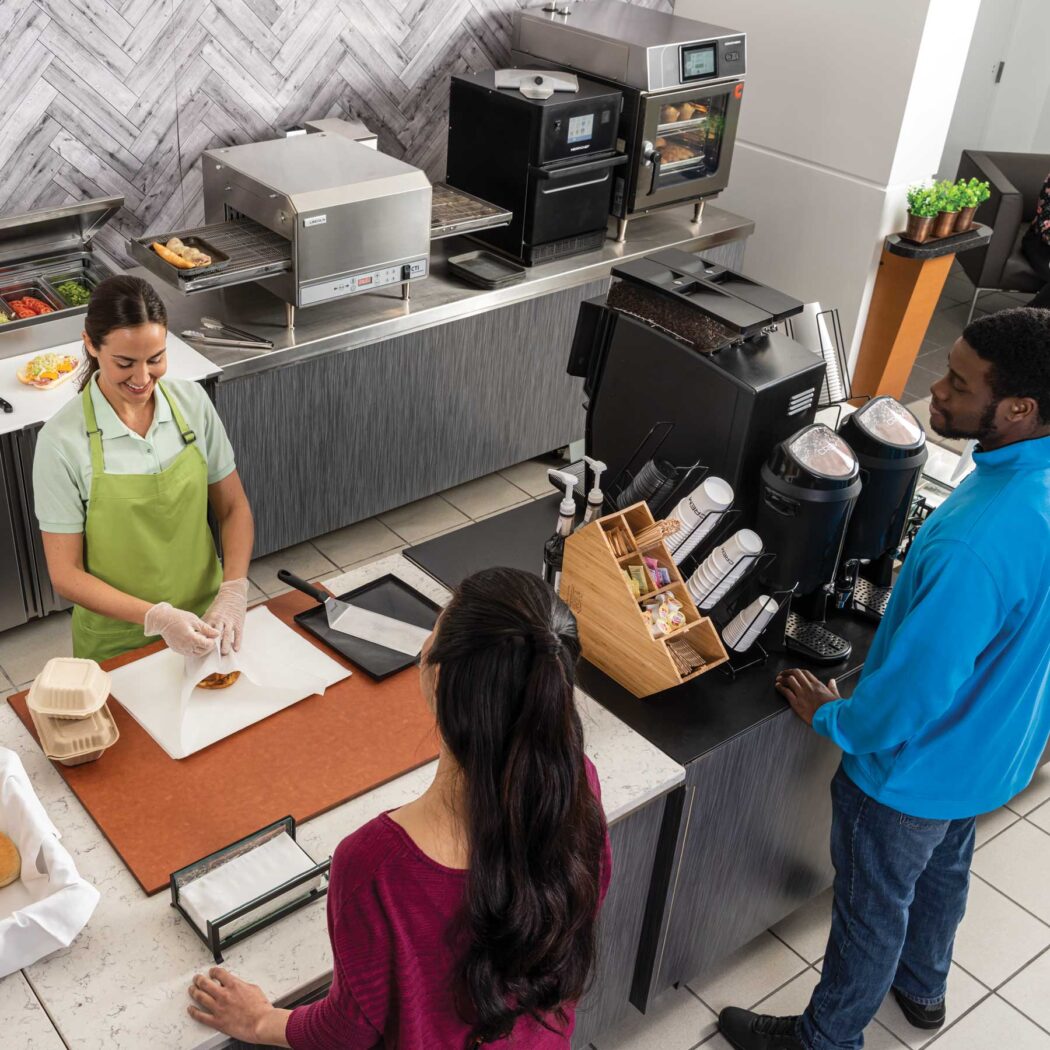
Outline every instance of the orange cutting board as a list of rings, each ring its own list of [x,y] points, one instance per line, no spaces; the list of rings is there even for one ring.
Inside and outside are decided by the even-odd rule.
[[[420,692],[418,670],[413,667],[377,683],[357,668],[349,678],[187,758],[173,761],[112,697],[108,704],[120,730],[120,741],[95,762],[75,767],[55,766],[147,894],[168,888],[169,874],[289,814],[300,823],[436,758],[438,745],[435,721]],[[354,666],[298,628],[291,617],[313,603],[295,591],[267,602],[272,613],[346,667]],[[161,642],[104,662],[105,669],[123,666],[161,649]],[[8,700],[31,734],[36,737],[23,691]]]

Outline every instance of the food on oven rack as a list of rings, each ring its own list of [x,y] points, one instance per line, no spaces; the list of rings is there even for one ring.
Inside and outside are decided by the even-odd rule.
[[[660,123],[663,124],[678,122],[680,119],[684,119],[680,116],[680,109],[672,105],[666,104],[661,106],[660,115]]]
[[[31,296],[24,296],[20,298],[8,300],[10,306],[18,319],[23,319],[55,312],[53,307],[39,299]]]
[[[151,247],[165,261],[179,269],[191,269],[211,265],[212,260],[210,256],[196,248],[186,245],[178,237],[172,237],[164,245],[157,241],[152,242]]]
[[[239,670],[226,673],[214,673],[209,675],[198,683],[197,688],[209,690],[219,690],[229,688],[239,679],[241,673]]]
[[[60,384],[70,378],[77,369],[79,362],[77,358],[52,352],[45,352],[32,358],[19,369],[16,374],[21,383],[41,389],[49,389]]]
[[[658,147],[660,150],[662,163],[667,164],[695,159],[698,155],[698,151],[679,143],[667,143]]]
[[[20,878],[21,864],[20,854],[13,840],[5,834],[0,833],[0,888],[6,887]]]

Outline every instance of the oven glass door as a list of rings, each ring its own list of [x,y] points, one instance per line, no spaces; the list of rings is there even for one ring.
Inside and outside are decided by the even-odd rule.
[[[634,206],[640,209],[719,192],[727,183],[743,85],[736,83],[705,86],[647,99],[644,104],[644,141],[651,146],[639,159]]]
[[[711,177],[718,173],[726,125],[727,93],[717,95],[701,94],[677,103],[664,103],[660,105],[656,136],[653,142],[657,155],[653,159],[654,169],[654,188],[658,190],[685,181]]]

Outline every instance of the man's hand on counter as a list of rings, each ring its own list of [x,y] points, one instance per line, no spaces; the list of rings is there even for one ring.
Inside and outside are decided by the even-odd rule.
[[[778,674],[775,685],[778,691],[785,697],[796,714],[808,725],[812,725],[813,717],[818,708],[829,702],[841,699],[834,678],[826,685],[811,672],[804,669],[789,669]]]

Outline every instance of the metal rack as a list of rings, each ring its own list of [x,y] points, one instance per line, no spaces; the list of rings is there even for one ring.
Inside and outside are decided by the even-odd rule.
[[[432,189],[430,237],[432,241],[466,233],[508,225],[512,218],[512,212],[501,208],[470,194],[442,183],[436,183]]]
[[[129,249],[135,259],[157,276],[187,294],[215,287],[224,287],[256,280],[292,270],[292,246],[290,241],[250,219],[240,218],[234,220],[129,240]],[[180,270],[163,260],[150,246],[155,241],[165,242],[172,237],[199,239],[229,258],[222,265]]]
[[[293,817],[287,816],[171,874],[169,880],[172,907],[179,911],[197,937],[207,945],[216,963],[221,963],[223,951],[327,894],[327,881],[322,888],[305,890],[302,896],[289,901],[273,911],[261,913],[258,919],[225,935],[223,929],[261,909],[271,902],[321,877],[326,877],[330,869],[331,859],[316,864],[299,875],[213,920],[206,921],[206,930],[201,930],[182,905],[179,894],[185,887],[203,875],[283,834],[296,838],[296,824]]]
[[[843,334],[838,309],[830,308],[816,313],[813,317],[820,344],[819,350],[813,349],[825,361],[826,371],[818,402],[818,408],[826,408],[853,400],[853,395]],[[799,321],[789,318],[784,321],[786,333],[801,344],[805,345],[796,333]],[[830,345],[825,345],[824,332],[828,334]],[[838,376],[832,375],[833,366]]]

